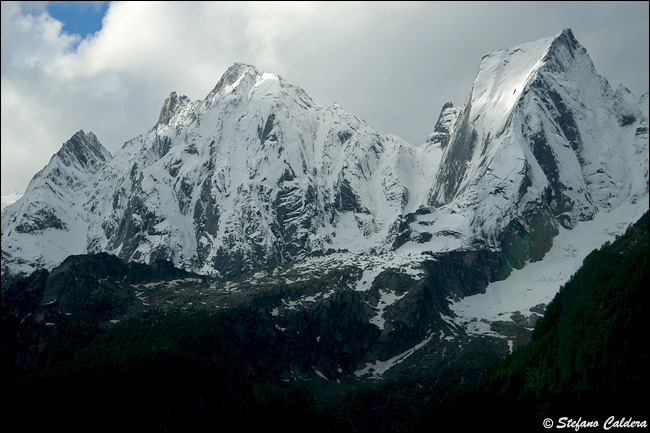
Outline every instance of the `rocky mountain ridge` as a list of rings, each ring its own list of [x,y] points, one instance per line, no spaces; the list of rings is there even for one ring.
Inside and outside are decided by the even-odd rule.
[[[77,132],[31,182],[24,196],[2,212],[2,264],[3,292],[10,282],[41,267],[51,272],[72,255],[109,253],[129,264],[162,262],[198,275],[217,279],[209,283],[183,282],[182,286],[214,308],[225,308],[237,299],[249,300],[263,286],[282,295],[266,307],[279,317],[331,295],[346,297],[360,322],[371,326],[377,346],[352,363],[361,376],[381,376],[415,354],[441,354],[440,344],[457,345],[469,336],[492,339],[503,353],[522,343],[547,302],[593,248],[617,236],[648,207],[648,94],[637,101],[623,86],[614,91],[597,73],[586,51],[568,29],[555,36],[488,54],[482,61],[469,98],[463,108],[445,104],[433,132],[424,144],[416,147],[394,136],[380,134],[338,106],[318,108],[303,90],[250,65],[234,64],[205,98],[198,102],[172,92],[163,104],[156,126],[130,141],[111,156],[92,133]],[[503,281],[518,281],[507,297],[522,301],[506,310],[496,287]],[[492,294],[489,317],[466,304],[473,296]],[[158,287],[157,308],[175,306],[173,295]],[[60,301],[58,294],[41,302]],[[117,314],[109,320],[127,319]]]
[[[226,72],[213,91],[202,101],[192,102],[173,93],[165,101],[158,124],[147,133],[126,143],[116,156],[98,170],[86,173],[88,190],[74,190],[78,195],[68,200],[81,210],[75,217],[86,222],[72,229],[73,224],[37,227],[41,234],[49,228],[55,238],[74,230],[82,239],[85,251],[58,245],[53,248],[69,248],[68,254],[107,251],[127,260],[143,262],[164,258],[192,271],[211,274],[236,275],[262,266],[289,263],[310,253],[333,249],[352,248],[359,250],[382,248],[390,237],[390,228],[398,216],[409,209],[408,184],[413,176],[423,177],[423,160],[415,153],[422,153],[397,137],[381,135],[370,129],[364,122],[335,106],[326,109],[316,108],[304,91],[286,83],[276,75],[264,73],[248,65],[236,64]],[[40,249],[29,258],[24,254],[28,243],[15,228],[38,211],[30,211],[28,203],[40,194],[40,184],[32,182],[24,199],[3,213],[3,274],[25,274],[20,265],[29,263],[50,268],[61,261],[61,257]],[[41,200],[30,206],[50,206]]]
[[[229,68],[206,98],[198,102],[172,92],[163,104],[158,123],[148,132],[126,143],[113,158],[91,133],[77,132],[30,184],[24,197],[2,213],[3,279],[26,274],[40,267],[51,269],[70,254],[108,252],[126,260],[146,263],[165,259],[184,269],[202,274],[234,276],[266,266],[287,264],[323,251],[346,250],[357,253],[384,252],[405,247],[434,252],[481,247],[504,252],[514,268],[544,257],[560,227],[570,228],[598,213],[647,196],[647,97],[639,102],[623,87],[613,91],[597,73],[586,51],[567,29],[557,36],[488,54],[482,60],[470,97],[462,109],[445,105],[433,133],[422,146],[414,146],[394,136],[380,134],[337,106],[318,108],[303,90],[250,65],[236,64]]]

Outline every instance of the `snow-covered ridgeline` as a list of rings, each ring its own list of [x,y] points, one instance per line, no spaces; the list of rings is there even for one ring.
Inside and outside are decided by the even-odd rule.
[[[615,92],[596,72],[585,50],[567,29],[556,36],[488,54],[483,58],[467,105],[460,107],[444,106],[434,132],[422,146],[414,146],[397,137],[378,133],[361,120],[337,106],[319,108],[302,89],[246,64],[234,64],[205,98],[196,102],[172,92],[163,104],[157,124],[148,132],[125,143],[112,159],[94,139],[82,147],[64,144],[70,164],[52,161],[34,180],[25,197],[6,209],[2,218],[3,273],[26,273],[38,266],[51,268],[71,253],[108,251],[126,259],[142,262],[163,259],[200,273],[233,275],[270,265],[294,262],[314,252],[346,250],[353,254],[385,253],[398,244],[400,252],[417,254],[472,248],[508,249],[509,258],[520,260],[516,267],[543,257],[559,230],[592,219],[599,212],[644,199],[648,192],[647,97],[639,102],[622,87]]]
[[[150,131],[127,142],[113,158],[91,170],[79,171],[76,166],[57,166],[53,160],[39,177],[48,180],[35,184],[27,200],[33,208],[26,212],[23,204],[3,220],[3,250],[8,253],[7,271],[26,273],[38,266],[50,268],[70,254],[107,251],[129,260],[145,262],[163,258],[197,272],[230,274],[249,271],[263,265],[288,263],[315,251],[332,248],[360,252],[390,246],[391,228],[400,215],[414,210],[426,199],[427,191],[417,189],[437,160],[435,150],[412,146],[396,136],[379,134],[361,120],[337,106],[318,108],[303,90],[284,82],[279,76],[262,72],[250,65],[236,64],[226,72],[213,91],[201,102],[171,93],[163,105],[158,122]],[[37,227],[29,233],[11,228],[10,220],[17,224],[39,213],[39,206],[58,218],[60,206],[69,217],[60,225]],[[46,192],[56,178],[74,179],[70,184],[85,186]],[[70,243],[61,240],[74,234],[78,242]],[[75,147],[77,158],[83,158],[84,150]],[[50,195],[47,200],[35,200],[35,196]],[[17,261],[25,265],[11,271]]]
[[[570,228],[582,221],[589,221],[600,211],[614,208],[628,202],[635,203],[648,195],[647,98],[636,99],[624,88],[613,91],[606,80],[597,73],[585,49],[575,39],[569,29],[556,36],[488,54],[482,60],[469,100],[455,117],[450,112],[452,134],[444,150],[430,204],[433,209],[419,214],[411,225],[411,241],[402,248],[428,248],[435,251],[468,247],[478,241],[489,248],[504,249],[517,268],[530,259],[539,260],[550,246],[560,227]]]

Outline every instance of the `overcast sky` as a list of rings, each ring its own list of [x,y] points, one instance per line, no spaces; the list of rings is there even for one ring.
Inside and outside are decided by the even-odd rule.
[[[615,87],[622,83],[638,97],[648,90],[649,15],[648,2],[340,2],[249,3],[245,2],[73,2],[74,6],[39,2],[2,2],[1,18],[1,154],[2,196],[25,189],[32,176],[46,165],[52,155],[78,130],[92,131],[112,154],[126,141],[150,129],[156,122],[163,102],[172,90],[196,100],[204,98],[227,68],[237,61],[252,64],[263,70],[280,74],[284,79],[303,88],[317,104],[324,107],[336,102],[382,133],[393,133],[414,144],[421,144],[432,130],[444,102],[462,105],[468,97],[481,57],[488,52],[558,34],[565,28],[571,28],[579,42],[588,50],[599,73]]]

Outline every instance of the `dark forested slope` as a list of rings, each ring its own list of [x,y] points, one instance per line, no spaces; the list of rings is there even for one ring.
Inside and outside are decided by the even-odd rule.
[[[487,373],[479,382],[452,392],[443,399],[436,401],[414,427],[414,431],[430,431],[434,428],[443,431],[472,431],[472,427],[499,426],[499,431],[522,431],[545,430],[542,423],[552,421],[554,426],[579,427],[583,422],[596,423],[601,430],[607,422],[631,425],[636,421],[647,423],[650,412],[650,399],[647,395],[650,375],[649,341],[646,316],[648,309],[648,213],[617,240],[593,252],[586,258],[582,267],[559,292],[538,324],[529,345],[511,355],[501,364]]]

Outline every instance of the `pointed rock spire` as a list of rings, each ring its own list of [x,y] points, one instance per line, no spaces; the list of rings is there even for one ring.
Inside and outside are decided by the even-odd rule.
[[[110,161],[112,157],[109,151],[103,146],[92,132],[86,134],[82,129],[76,133],[67,141],[63,144],[60,150],[56,154],[65,165],[70,166],[75,164],[79,164],[83,168],[87,170],[95,171],[100,164]]]

